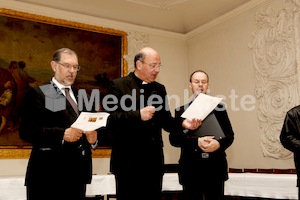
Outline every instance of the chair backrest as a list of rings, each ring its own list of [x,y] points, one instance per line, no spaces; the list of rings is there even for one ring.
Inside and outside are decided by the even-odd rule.
[[[178,171],[178,164],[165,164],[164,167],[164,172],[167,173],[177,173]]]
[[[233,168],[229,168],[229,173],[243,173],[243,169]]]

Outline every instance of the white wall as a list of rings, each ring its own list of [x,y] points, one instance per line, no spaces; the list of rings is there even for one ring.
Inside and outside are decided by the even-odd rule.
[[[210,76],[210,86],[212,95],[225,95],[228,106],[228,112],[235,134],[235,140],[233,144],[227,151],[229,163],[229,167],[242,168],[294,168],[292,159],[284,160],[279,160],[263,157],[260,145],[260,131],[258,126],[256,104],[254,110],[250,111],[239,110],[235,111],[236,108],[240,107],[239,103],[243,95],[254,95],[255,83],[255,76],[253,64],[252,53],[248,46],[252,39],[252,32],[256,29],[255,20],[255,13],[258,7],[244,8],[243,12],[224,17],[224,21],[219,19],[186,35],[177,34],[110,21],[88,16],[81,15],[74,13],[69,13],[42,7],[22,3],[17,1],[9,0],[1,0],[0,7],[13,9],[25,12],[81,22],[130,32],[137,32],[148,35],[148,45],[158,50],[161,54],[163,67],[157,80],[165,85],[169,95],[177,94],[181,97],[180,104],[183,104],[183,91],[188,88],[188,77],[190,73],[197,69],[204,69]],[[25,174],[27,163],[27,159],[4,159],[0,161],[0,175],[21,175]],[[168,139],[168,134],[164,132],[165,152],[165,157],[166,163],[176,163],[179,157],[179,149],[170,146]],[[100,174],[107,173],[109,169],[109,158],[94,158],[94,173]],[[229,98],[232,89],[239,97],[232,102]],[[174,115],[174,108],[180,105],[171,100],[171,111]],[[133,48],[135,44],[129,40],[129,48]],[[265,1],[262,2],[270,2],[277,3],[281,0]],[[234,103],[234,108],[229,104]],[[263,3],[262,6],[268,6]]]
[[[181,58],[187,58],[187,53],[186,44],[185,40],[177,40],[171,39],[167,37],[162,37],[152,36],[149,43],[161,53],[162,61],[163,66],[157,81],[165,85],[167,90],[168,95],[175,95],[180,97],[181,102],[177,102],[170,97],[170,110],[174,117],[174,109],[182,104],[183,100],[183,92],[187,85],[185,78],[187,77],[187,72],[186,68],[187,64],[186,59]],[[164,145],[165,161],[167,163],[177,163],[179,158],[180,149],[171,146],[168,137],[169,133],[163,132]]]

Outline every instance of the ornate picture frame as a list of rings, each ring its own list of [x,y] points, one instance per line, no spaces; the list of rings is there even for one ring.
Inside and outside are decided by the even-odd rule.
[[[80,87],[89,90],[99,86],[100,92],[104,91],[108,80],[127,75],[128,67],[126,60],[124,58],[128,51],[127,36],[126,32],[77,22],[54,18],[12,10],[0,8],[0,46],[0,92],[5,91],[5,78],[12,62],[22,62],[27,64],[24,70],[34,81],[30,81],[29,85],[42,83],[50,80],[53,75],[50,65],[51,58],[55,50],[62,47],[68,47],[74,50],[79,55],[79,63],[83,68],[78,75]],[[0,159],[17,158],[28,158],[31,151],[31,145],[23,142],[18,136],[18,126],[14,127],[13,123],[7,118],[5,127],[0,133]],[[93,151],[93,157],[110,157],[110,147],[105,145]],[[1,119],[4,114],[0,112]],[[2,74],[1,71],[6,71]]]

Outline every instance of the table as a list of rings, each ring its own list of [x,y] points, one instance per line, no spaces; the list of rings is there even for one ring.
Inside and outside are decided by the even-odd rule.
[[[229,173],[229,180],[225,182],[225,195],[234,196],[260,197],[264,198],[285,199],[297,199],[298,190],[296,186],[296,174],[272,174],[250,173]],[[24,186],[24,176],[10,176],[6,177],[1,176],[0,179],[0,200],[26,200],[26,189]],[[113,175],[93,175],[92,183],[87,186],[87,195],[91,196],[96,195],[100,195],[115,194],[115,181]],[[182,186],[178,182],[178,177],[177,173],[165,173],[163,181],[163,191],[178,191],[182,190]]]

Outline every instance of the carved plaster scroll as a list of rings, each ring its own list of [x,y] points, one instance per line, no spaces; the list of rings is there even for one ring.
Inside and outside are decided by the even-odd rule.
[[[149,41],[149,37],[148,34],[137,32],[129,32],[131,31],[127,32],[128,46],[128,55],[124,57],[127,61],[128,65],[128,73],[134,71],[134,57],[137,52],[142,48],[146,46],[148,46]]]
[[[286,112],[293,107],[299,104],[300,56],[300,20],[299,16],[300,12],[300,7],[299,0],[283,0],[282,8],[276,12],[269,7],[263,10],[261,9],[257,11],[256,16],[257,29],[253,35],[254,39],[251,47],[253,50],[253,57],[256,76],[256,89],[255,94],[257,98],[258,106],[258,117],[261,134],[261,146],[264,156],[279,159],[290,158],[292,154],[281,145],[279,137]]]

